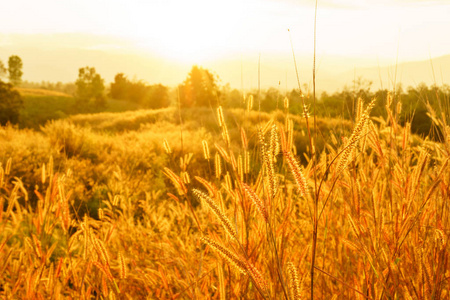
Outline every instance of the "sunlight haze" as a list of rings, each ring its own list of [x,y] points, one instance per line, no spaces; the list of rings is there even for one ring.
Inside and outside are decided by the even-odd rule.
[[[0,22],[0,59],[5,60],[10,48],[31,56],[30,48],[51,51],[61,49],[101,51],[109,53],[138,53],[151,57],[158,62],[165,61],[178,66],[178,70],[187,70],[193,63],[211,67],[227,64],[230,60],[237,61],[244,59],[243,66],[249,74],[255,74],[255,65],[261,53],[263,68],[269,59],[271,65],[279,56],[280,68],[279,75],[269,85],[287,77],[281,73],[292,73],[291,48],[287,28],[291,30],[294,52],[306,62],[301,67],[306,81],[311,75],[313,44],[314,1],[231,0],[227,1],[210,1],[204,0],[182,1],[171,0],[163,1],[86,1],[32,1],[20,0],[9,3],[3,10]],[[450,5],[447,1],[403,0],[388,1],[362,0],[318,1],[317,30],[317,46],[318,70],[327,73],[340,64],[339,71],[351,70],[358,67],[373,67],[393,65],[398,62],[421,60],[450,54],[450,40],[446,37],[450,29]],[[169,73],[170,68],[154,65],[158,68],[167,68],[160,72],[160,78],[144,78],[173,84],[167,77],[182,79],[184,75]],[[38,40],[33,41],[37,35],[48,39],[48,43],[42,43]],[[33,80],[32,71],[28,69],[24,76]],[[80,64],[85,64],[77,54],[72,58]],[[228,83],[230,74],[218,74]],[[129,75],[145,76],[141,70]],[[78,37],[73,41],[63,36]],[[107,79],[112,80],[111,75],[106,75]],[[240,75],[240,68],[234,72]],[[21,42],[27,46],[20,48]],[[58,38],[49,38],[57,34]],[[339,58],[346,58],[339,63]],[[294,82],[294,77],[287,81]]]

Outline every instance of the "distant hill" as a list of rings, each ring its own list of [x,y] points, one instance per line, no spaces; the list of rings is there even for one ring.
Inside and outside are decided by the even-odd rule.
[[[29,35],[0,35],[0,60],[6,62],[8,57],[13,54],[19,55],[24,63],[24,79],[30,81],[72,82],[76,80],[79,68],[87,66],[94,67],[109,84],[117,73],[125,73],[130,79],[143,80],[151,84],[160,83],[170,86],[175,86],[184,80],[192,65],[182,62],[170,61],[164,57],[158,56],[128,41],[109,37],[77,34]],[[400,82],[405,86],[416,85],[423,82],[429,85],[435,82],[441,84],[450,79],[450,55],[421,61],[399,63],[397,67],[385,59],[378,62],[378,58],[350,57],[325,55],[317,53],[317,90],[331,92],[342,89],[346,85],[352,88],[352,81],[360,77],[373,82],[373,89],[384,88],[391,88],[395,82]],[[222,84],[230,83],[231,87],[240,89],[242,85],[245,90],[258,88],[258,60],[261,53],[261,64],[260,68],[262,88],[275,87],[283,91],[297,87],[297,81],[291,53],[281,54],[262,52],[242,55],[238,53],[231,53],[220,60],[212,61],[205,61],[200,64],[218,74]],[[297,54],[297,63],[301,84],[312,85],[312,55]]]
[[[352,79],[360,76],[366,79],[373,81],[373,87],[376,89],[383,87],[388,89],[393,87],[395,82],[400,83],[405,87],[410,86],[415,86],[421,83],[425,83],[429,85],[435,84],[439,85],[446,84],[450,84],[450,55],[447,55],[427,60],[402,63],[385,67],[358,68],[344,72],[339,77],[344,81],[351,82]]]

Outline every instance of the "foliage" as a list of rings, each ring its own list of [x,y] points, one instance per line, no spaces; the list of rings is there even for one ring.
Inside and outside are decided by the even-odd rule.
[[[75,98],[69,95],[62,93],[44,89],[29,89],[19,88],[18,90],[22,97],[24,104],[20,112],[19,128],[30,128],[38,130],[49,121],[67,118],[73,115],[86,112],[86,108],[80,106]],[[100,107],[91,107],[87,110],[92,113],[103,112],[115,112],[132,111],[137,109],[140,107],[134,103],[119,100],[107,99],[106,102],[106,108]]]
[[[154,109],[159,108],[163,108],[169,106],[170,102],[168,92],[168,88],[160,84],[154,85],[148,85],[141,81],[133,82],[129,81],[123,73],[120,73],[115,76],[115,79],[110,88],[110,94],[113,99],[118,99],[127,100],[132,102],[137,103],[144,108],[150,108]]]
[[[216,103],[220,95],[219,90],[217,85],[218,77],[216,76],[208,70],[201,67],[193,66],[186,79],[178,88],[179,90],[180,103],[182,107],[195,107],[206,106],[208,107]]]
[[[75,83],[77,88],[76,93],[76,98],[80,104],[78,105],[87,106],[94,105],[98,107],[104,107],[106,103],[106,99],[104,93],[105,89],[104,85],[104,81],[98,73],[97,75],[95,68],[86,67],[84,68],[80,68],[78,78]]]
[[[110,88],[110,96],[115,99],[126,99],[128,95],[128,90],[130,82],[129,81],[123,73],[119,73],[115,76],[113,84],[112,82]]]
[[[22,79],[23,72],[22,70],[23,66],[23,62],[19,56],[14,55],[9,57],[8,64],[9,81],[15,86],[19,85],[21,83]]]
[[[18,92],[14,90],[12,85],[8,83],[5,83],[0,80],[0,124],[4,125],[9,122],[15,125],[19,121],[20,111],[21,107],[23,106],[23,102],[22,98]]]
[[[229,83],[226,84],[220,87],[220,90],[218,94],[220,95],[220,104],[224,106],[224,107],[235,108],[244,108],[245,110],[244,103],[244,98],[242,94],[239,90],[231,88]]]
[[[436,140],[442,140],[442,133],[433,124],[433,120],[429,117],[430,107],[438,116],[450,114],[450,87],[446,85],[440,87],[434,86],[429,87],[424,84],[420,84],[416,87],[410,87],[405,91],[400,85],[392,96],[394,98],[395,106],[394,111],[399,111],[399,121],[401,125],[411,124],[412,132],[426,136]],[[385,89],[374,92],[370,90],[370,84],[361,79],[355,85],[354,90],[346,87],[341,91],[336,92],[331,95],[325,92],[321,95],[317,102],[317,115],[322,117],[341,118],[354,121],[357,114],[357,109],[358,99],[377,99],[373,112],[374,116],[387,118],[386,107],[389,92]],[[301,114],[302,110],[300,98],[297,91],[293,90],[288,97],[291,104],[290,108],[292,113]],[[275,100],[271,99],[272,108]],[[261,106],[265,108],[268,106]]]
[[[0,59],[0,79],[1,79],[6,76],[7,70],[3,62]]]

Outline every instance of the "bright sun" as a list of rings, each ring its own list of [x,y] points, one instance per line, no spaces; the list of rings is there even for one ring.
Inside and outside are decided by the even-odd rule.
[[[231,37],[235,37],[239,32],[239,27],[242,26],[242,6],[239,2],[234,0],[225,2],[198,0],[193,1],[168,1],[160,2],[158,6],[151,15],[145,18],[146,22],[145,26],[141,26],[133,32],[139,39],[142,47],[150,48],[159,54],[168,59],[190,64],[203,62],[214,59],[225,53],[229,52],[230,48],[229,41]]]

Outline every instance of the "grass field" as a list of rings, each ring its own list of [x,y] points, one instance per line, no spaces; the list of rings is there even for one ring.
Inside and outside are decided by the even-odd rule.
[[[80,107],[73,96],[60,92],[42,89],[34,89],[18,88],[19,93],[23,96],[24,106],[20,114],[19,128],[31,128],[37,130],[49,121],[54,120],[63,119],[71,115],[83,113],[97,113],[102,111],[111,112],[120,112],[134,110],[138,109],[139,105],[130,102],[111,99],[107,99],[106,107],[101,107],[97,108],[93,107]]]
[[[27,95],[25,99],[27,116],[47,115],[54,122],[32,121],[42,126],[39,131],[6,127],[0,129],[0,296],[11,299],[310,299],[312,284],[315,299],[447,299],[450,295],[449,249],[450,149],[450,130],[445,119],[434,116],[435,123],[446,133],[445,143],[437,143],[411,134],[409,126],[400,127],[392,98],[387,100],[387,119],[370,117],[371,104],[359,101],[357,113],[353,121],[317,118],[315,131],[312,119],[290,114],[288,108],[268,114],[252,110],[217,108],[143,110],[70,115],[65,109],[71,106],[72,98],[59,95]],[[44,113],[50,105],[53,111]]]
[[[44,89],[23,88],[16,88],[16,90],[23,96],[47,96],[62,97],[71,98],[72,96],[68,94],[62,92]]]

